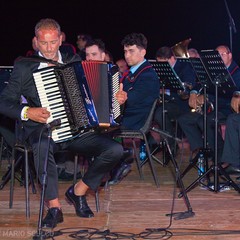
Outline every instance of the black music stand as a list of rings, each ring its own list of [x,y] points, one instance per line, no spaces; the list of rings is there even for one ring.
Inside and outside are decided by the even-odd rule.
[[[194,70],[198,80],[199,84],[201,84],[201,89],[198,91],[201,92],[203,91],[204,98],[203,111],[201,113],[203,116],[203,148],[201,148],[196,156],[192,159],[191,159],[189,164],[183,172],[182,171],[181,177],[183,178],[189,170],[190,170],[194,167],[195,167],[198,161],[200,154],[202,154],[204,159],[204,165],[205,171],[200,173],[203,174],[206,170],[206,166],[208,166],[208,158],[210,151],[208,147],[207,140],[207,89],[211,88],[212,84],[212,82],[204,65],[200,56],[196,58],[189,58],[191,64]],[[201,171],[201,168],[197,170]]]
[[[161,96],[162,104],[162,131],[170,135],[170,134],[166,132],[166,128],[165,115],[166,111],[165,110],[165,90],[168,89],[171,91],[177,92],[179,90],[184,90],[184,85],[174,70],[171,66],[168,61],[160,62],[159,62],[155,60],[149,60],[150,63],[156,72],[159,78],[160,83],[162,92]],[[161,140],[161,145],[163,149],[163,165],[167,165],[169,163],[166,161],[166,157],[167,151],[170,156],[171,152],[170,154],[167,147],[166,146],[166,142],[164,137],[162,141]],[[170,137],[173,139],[176,141],[175,137]],[[153,156],[153,160],[154,159],[157,158]]]
[[[236,191],[240,192],[240,188],[230,177],[224,170],[221,165],[218,161],[217,144],[218,144],[217,140],[218,126],[218,94],[227,94],[231,95],[236,89],[235,84],[231,76],[221,58],[217,50],[203,50],[201,52],[202,62],[204,66],[208,76],[210,79],[212,84],[209,89],[210,94],[214,88],[215,100],[215,147],[214,152],[215,154],[213,163],[207,171],[197,179],[188,187],[187,186],[186,191],[190,190],[199,182],[206,177],[209,177],[209,173],[213,173],[214,180],[213,184],[209,183],[205,186],[210,190],[216,192],[220,191],[226,186],[232,186]],[[228,181],[220,186],[219,181],[219,176],[226,178],[224,179]],[[178,195],[182,197],[182,192]]]
[[[175,141],[179,141],[181,140],[177,138],[170,135],[165,129],[165,89],[169,89],[173,91],[184,90],[184,88],[183,84],[173,69],[168,62],[159,62],[151,60],[150,59],[150,64],[152,65],[158,76],[161,84],[162,91],[162,95],[163,123],[163,127],[162,125],[163,130],[160,130],[154,127],[153,126],[152,131],[159,133],[162,139],[163,153],[163,154],[167,152],[168,152],[171,161],[175,169],[176,177],[176,182],[177,182],[180,189],[183,193],[187,210],[188,211],[169,214],[167,214],[167,216],[171,215],[175,215],[175,219],[184,219],[189,217],[193,217],[195,214],[192,210],[188,196],[187,196],[183,182],[180,176],[180,171],[177,163],[168,142],[169,139],[174,139]],[[164,158],[166,156],[165,155],[163,155],[163,163],[165,166],[166,162]],[[154,155],[152,159],[155,159]]]

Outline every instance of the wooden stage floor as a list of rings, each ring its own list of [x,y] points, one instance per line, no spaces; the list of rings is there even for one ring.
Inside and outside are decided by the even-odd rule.
[[[164,167],[155,161],[155,164],[160,183],[159,189],[155,186],[148,163],[143,167],[144,175],[144,180],[141,181],[135,163],[132,165],[132,170],[126,178],[118,185],[100,189],[99,195],[100,199],[100,212],[96,212],[94,194],[90,191],[87,197],[89,205],[95,213],[95,217],[90,219],[84,219],[76,216],[73,206],[68,205],[64,198],[64,192],[72,182],[59,182],[60,190],[60,198],[64,215],[64,222],[60,224],[54,230],[57,236],[51,237],[52,232],[47,232],[49,239],[63,240],[68,239],[168,239],[180,240],[205,239],[211,240],[240,239],[240,194],[234,189],[214,192],[203,188],[198,182],[196,187],[187,193],[189,204],[186,204],[185,198],[179,198],[178,195],[180,190],[176,185],[175,171],[171,163]],[[25,217],[25,203],[24,188],[16,180],[15,185],[13,208],[9,210],[9,182],[0,192],[0,240],[11,239],[32,239],[37,230],[40,195],[39,190],[36,194],[32,194],[30,187],[30,199],[31,215],[29,221]],[[182,172],[188,164],[190,154],[188,149],[184,148],[182,152],[179,152],[176,160]],[[183,179],[185,187],[197,179],[197,170],[194,168],[187,173]],[[195,215],[184,219],[175,219],[175,215],[172,217],[165,215],[170,213],[187,212],[192,209]],[[1,178],[5,170],[6,166],[3,164],[1,171]],[[157,155],[161,159],[161,152]],[[231,176],[234,181],[236,176]]]

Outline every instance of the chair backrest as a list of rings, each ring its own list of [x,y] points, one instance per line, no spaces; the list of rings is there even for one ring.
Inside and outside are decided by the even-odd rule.
[[[157,103],[159,100],[160,99],[156,99],[153,103],[153,104],[147,119],[143,127],[140,128],[140,131],[144,133],[147,133],[150,129],[152,124],[153,118],[155,111]]]

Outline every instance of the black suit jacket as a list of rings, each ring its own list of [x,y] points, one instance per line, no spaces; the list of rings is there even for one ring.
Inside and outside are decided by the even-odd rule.
[[[1,93],[0,98],[0,113],[1,113],[11,118],[21,121],[21,112],[24,106],[22,105],[20,100],[22,95],[25,97],[28,103],[28,106],[33,107],[41,107],[41,105],[35,85],[33,77],[33,72],[38,69],[40,62],[36,60],[29,58],[20,58],[14,62],[14,68],[10,79],[8,84]],[[23,125],[24,134],[26,138],[37,128],[43,124],[39,123],[29,120],[27,121],[22,121]],[[78,54],[70,56],[62,55],[63,62],[66,63],[82,60],[81,59]]]

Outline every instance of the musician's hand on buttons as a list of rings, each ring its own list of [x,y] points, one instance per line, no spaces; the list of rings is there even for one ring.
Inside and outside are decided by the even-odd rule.
[[[120,83],[120,87],[118,92],[117,92],[115,96],[120,105],[124,104],[128,97],[127,96],[127,91],[126,93],[123,89],[123,85],[124,84]]]
[[[232,109],[237,113],[239,113],[240,102],[240,98],[238,97],[232,97],[231,104]]]
[[[27,112],[27,117],[32,120],[38,122],[42,123],[46,123],[48,118],[50,117],[50,112],[46,109],[48,108],[40,108],[42,107],[36,108],[30,107]]]

